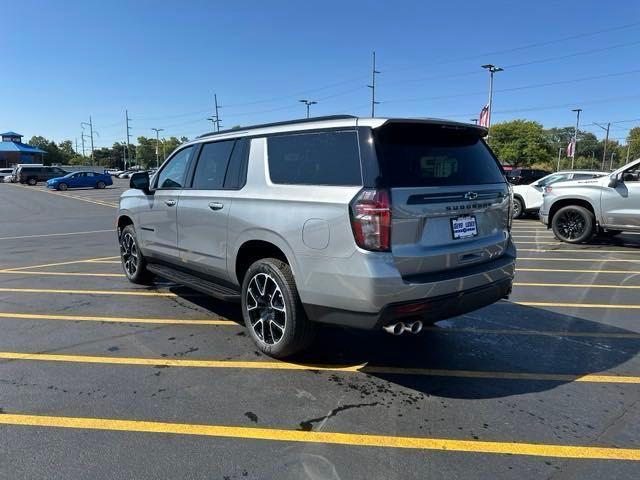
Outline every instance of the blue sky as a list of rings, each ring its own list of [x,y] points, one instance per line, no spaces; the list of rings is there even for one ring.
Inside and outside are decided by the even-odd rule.
[[[9,21],[4,11],[0,39],[3,54],[1,79],[0,130],[16,130],[27,137],[36,134],[57,140],[80,138],[80,123],[92,115],[98,147],[124,140],[124,110],[129,109],[133,136],[153,136],[152,127],[165,128],[164,135],[193,136],[212,129],[207,119],[213,107],[213,93],[217,92],[223,127],[303,117],[302,97],[320,101],[311,108],[314,115],[342,113],[369,115],[371,50],[376,50],[379,70],[377,116],[434,116],[466,121],[474,117],[486,101],[488,77],[479,65],[490,62],[506,69],[496,75],[493,122],[522,117],[539,121],[546,126],[567,126],[576,122],[571,108],[582,107],[584,128],[602,134],[591,122],[614,122],[611,137],[623,139],[629,127],[640,125],[640,2],[636,1],[447,1],[324,1],[320,2],[268,1],[217,2],[213,1],[118,1],[98,2],[25,0],[13,9],[17,22]]]

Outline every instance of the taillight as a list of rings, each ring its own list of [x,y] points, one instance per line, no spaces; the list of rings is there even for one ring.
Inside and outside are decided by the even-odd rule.
[[[355,240],[357,245],[361,248],[373,251],[390,251],[391,221],[391,209],[389,193],[385,190],[368,189],[364,189],[355,197],[350,206],[351,222]]]
[[[551,193],[553,189],[551,186],[547,186],[546,188],[545,186],[545,193]]]

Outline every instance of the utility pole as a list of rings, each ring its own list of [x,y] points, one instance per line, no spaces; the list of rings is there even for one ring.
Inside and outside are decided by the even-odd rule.
[[[597,126],[606,131],[606,138],[605,138],[603,154],[602,161],[602,170],[604,170],[605,166],[609,135],[610,127],[611,123],[607,123],[606,129],[604,126],[603,126],[595,122],[592,123]]]
[[[85,125],[89,126],[90,130],[91,155],[91,164],[93,167],[94,163],[94,134],[93,129],[92,118],[93,117],[89,116],[89,122],[81,122],[81,126]],[[84,145],[83,147],[83,156],[84,154]]]
[[[152,128],[152,130],[156,132],[156,168],[159,168],[159,132],[165,130],[162,128]]]
[[[131,127],[129,126],[129,122],[130,118],[128,116],[128,110],[125,110],[126,133],[125,159],[124,162],[124,170],[128,169],[127,168],[127,161],[131,159],[128,158],[130,153],[129,147],[130,143],[130,131]]]
[[[629,163],[630,149],[630,143],[628,143],[626,157],[626,162],[624,163]]]
[[[558,152],[557,170],[555,171],[560,171],[560,167],[561,157],[562,152],[564,149],[563,147],[559,147]]]
[[[575,159],[577,152],[577,138],[579,126],[580,111],[581,113],[582,109],[580,108],[575,108],[577,109],[572,109],[573,112],[576,112],[577,116],[576,125],[574,135],[574,139],[573,152],[571,166],[571,170],[575,169],[574,168]]]
[[[478,123],[478,118],[473,118],[469,120],[472,122],[474,122],[475,125],[479,124]]]
[[[84,125],[85,124],[81,123],[81,137],[82,153],[83,159],[86,158],[85,151],[85,137],[86,135],[84,133]],[[84,164],[84,159],[83,162]]]
[[[310,105],[313,105],[319,103],[316,101],[309,100],[305,99],[301,99],[303,100],[299,100],[299,102],[304,103],[306,106],[306,118],[309,119],[310,117]]]
[[[376,54],[374,50],[372,53],[372,81],[371,85],[366,85],[371,89],[372,93],[371,104],[371,118],[375,117],[375,105],[380,104],[376,100],[375,92],[376,82],[376,74],[379,74],[380,72],[376,70]]]
[[[219,115],[219,106],[217,100],[217,94],[214,93],[214,97],[215,115],[216,132],[220,132],[220,123],[221,123]]]
[[[488,132],[487,137],[489,137],[489,132],[490,132],[492,112],[493,94],[493,81],[494,73],[499,72],[504,70],[503,68],[497,67],[491,64],[485,64],[480,67],[486,69],[490,72],[489,85],[489,92],[488,109],[487,130]]]

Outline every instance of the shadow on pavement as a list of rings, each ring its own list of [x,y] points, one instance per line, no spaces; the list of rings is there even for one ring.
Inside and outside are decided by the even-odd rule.
[[[609,326],[587,319],[505,302],[501,302],[469,315],[441,322],[435,328],[416,335],[393,336],[382,332],[368,332],[325,326],[319,328],[317,337],[309,351],[286,360],[311,367],[323,365],[349,366],[367,364],[360,371],[372,378],[378,378],[426,394],[452,398],[475,399],[502,397],[549,390],[574,380],[572,378],[551,381],[544,379],[515,380],[489,375],[484,378],[472,378],[438,375],[402,373],[380,373],[375,367],[388,367],[408,369],[567,375],[576,377],[613,370],[636,356],[640,348],[640,338],[634,337],[535,335],[471,332],[447,332],[452,327],[531,330],[547,332],[585,332],[609,334],[631,334],[635,332]],[[242,316],[238,305],[215,301],[206,297],[188,296],[189,300],[212,312],[243,325]],[[247,337],[247,352],[255,349]]]

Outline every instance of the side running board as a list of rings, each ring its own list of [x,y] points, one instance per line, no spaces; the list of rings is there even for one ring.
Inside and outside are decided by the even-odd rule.
[[[146,266],[149,271],[161,277],[172,281],[178,284],[183,285],[205,294],[225,301],[240,302],[240,294],[239,290],[225,286],[220,285],[212,281],[163,265],[150,263]]]

